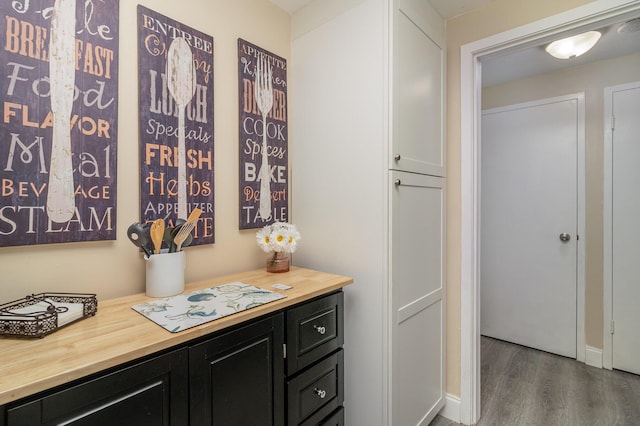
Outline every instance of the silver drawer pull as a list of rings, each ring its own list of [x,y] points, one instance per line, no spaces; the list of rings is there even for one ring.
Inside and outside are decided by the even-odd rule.
[[[318,388],[317,387],[313,389],[318,397],[319,396],[322,400],[323,399],[326,397],[326,391]]]
[[[326,328],[323,326],[318,326],[314,325],[313,327],[319,334],[324,335],[326,332]]]

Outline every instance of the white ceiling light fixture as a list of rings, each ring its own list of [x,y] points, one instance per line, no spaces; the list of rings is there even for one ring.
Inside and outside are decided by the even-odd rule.
[[[549,44],[545,49],[550,55],[560,59],[568,59],[577,57],[585,53],[593,47],[601,37],[601,33],[597,31],[590,31],[578,35],[555,41]]]

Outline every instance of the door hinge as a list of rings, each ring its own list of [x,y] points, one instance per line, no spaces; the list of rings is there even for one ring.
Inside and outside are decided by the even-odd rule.
[[[286,359],[287,357],[287,349],[286,344],[283,344],[283,358]]]
[[[579,235],[576,235],[576,240],[579,241]]]
[[[610,334],[614,335],[614,320],[611,320],[610,327]]]
[[[611,130],[614,131],[615,129],[615,118],[613,115],[611,118]]]

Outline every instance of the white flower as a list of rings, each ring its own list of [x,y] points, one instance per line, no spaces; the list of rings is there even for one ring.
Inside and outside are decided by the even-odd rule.
[[[262,250],[268,253],[272,251],[271,236],[271,230],[267,228],[269,227],[265,227],[257,232],[256,237],[257,243]]]
[[[290,253],[294,252],[297,246],[297,242],[301,239],[301,237],[298,231],[294,228],[293,229],[289,229],[285,234],[286,243],[289,248]]]
[[[292,224],[281,222],[277,222],[266,226],[257,232],[256,237],[257,243],[264,252],[278,252],[293,253],[297,247],[297,243],[301,237],[294,224]]]

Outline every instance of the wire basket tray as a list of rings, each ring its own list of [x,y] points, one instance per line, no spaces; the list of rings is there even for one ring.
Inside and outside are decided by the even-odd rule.
[[[11,336],[36,337],[42,337],[62,327],[82,318],[95,315],[97,311],[97,303],[96,294],[68,293],[40,293],[27,296],[22,299],[0,305],[0,335]]]

